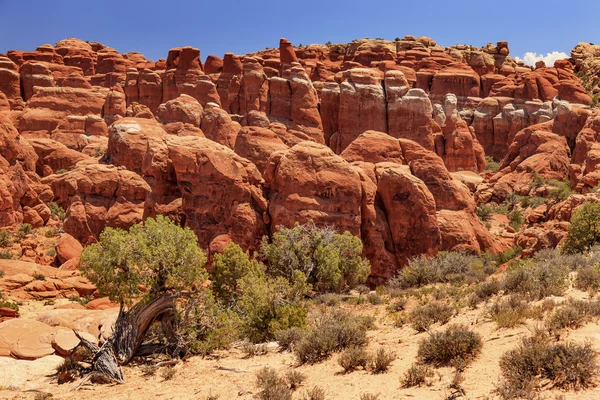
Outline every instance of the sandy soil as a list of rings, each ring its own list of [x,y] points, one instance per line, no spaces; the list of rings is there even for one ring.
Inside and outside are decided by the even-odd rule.
[[[400,378],[416,359],[418,342],[429,333],[418,333],[407,325],[400,328],[394,327],[385,305],[348,305],[343,303],[340,307],[354,312],[375,315],[377,328],[369,333],[370,342],[368,348],[372,353],[382,346],[395,352],[397,357],[388,373],[377,375],[361,370],[344,375],[335,355],[321,364],[297,366],[294,355],[288,352],[281,353],[274,350],[265,355],[246,358],[240,348],[221,353],[217,357],[210,359],[195,357],[175,366],[176,374],[171,380],[163,380],[160,369],[156,376],[144,377],[140,366],[131,366],[124,368],[126,383],[122,385],[85,385],[78,391],[71,391],[75,383],[57,385],[55,377],[45,375],[39,371],[32,372],[18,390],[0,390],[0,399],[34,399],[38,390],[59,399],[205,399],[208,394],[219,395],[218,399],[252,399],[259,391],[255,384],[256,372],[266,366],[272,367],[282,373],[295,368],[307,376],[301,388],[296,392],[295,399],[301,399],[304,392],[316,385],[325,390],[327,399],[359,399],[362,393],[379,394],[379,400],[416,399],[448,399],[454,391],[448,388],[454,372],[451,368],[438,368],[430,386],[404,389],[400,384]],[[528,334],[540,321],[528,320],[526,324],[510,329],[500,329],[485,317],[485,304],[475,310],[464,309],[449,322],[467,324],[482,335],[484,342],[483,352],[465,371],[462,385],[467,399],[495,399],[494,389],[501,377],[499,360],[503,353],[517,345],[520,339]],[[564,334],[561,340],[591,341],[596,350],[600,352],[600,325],[595,323]],[[543,392],[543,398],[586,399],[600,399],[600,386],[577,392],[549,391]],[[575,297],[585,297],[580,293],[569,293]],[[0,369],[0,386],[2,383],[2,373]],[[33,311],[36,307],[30,305],[29,310]],[[435,326],[434,330],[442,328]]]

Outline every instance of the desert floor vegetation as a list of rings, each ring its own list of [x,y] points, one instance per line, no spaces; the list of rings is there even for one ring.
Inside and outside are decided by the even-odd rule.
[[[179,245],[179,256],[198,268],[178,271],[179,264],[155,256],[148,244],[159,239],[154,230],[165,229],[167,239],[185,243],[186,231],[160,218],[146,226],[127,231],[109,231],[96,246],[90,246],[83,256],[86,274],[129,312],[168,293],[179,293],[171,304],[175,306],[176,341],[170,340],[159,319],[150,322],[139,348],[161,348],[151,355],[135,356],[121,368],[123,385],[111,386],[86,383],[84,388],[109,399],[140,385],[154,385],[156,392],[174,396],[186,387],[201,398],[308,399],[367,398],[390,399],[405,395],[423,399],[435,392],[447,397],[527,398],[562,395],[591,400],[598,377],[596,353],[600,348],[593,332],[599,328],[600,302],[596,295],[599,282],[597,250],[592,246],[587,252],[570,254],[560,250],[543,251],[530,258],[521,257],[517,250],[497,255],[476,256],[463,253],[442,253],[435,257],[418,257],[384,286],[368,287],[360,245],[349,237],[309,224],[282,231],[277,242],[264,241],[260,251],[250,256],[233,242],[214,257],[211,272],[202,269],[207,257],[190,241],[189,247]],[[64,398],[77,398],[76,392],[69,391],[94,369],[88,362],[99,350],[82,347],[57,368],[56,375],[42,384],[40,391]],[[332,264],[319,257],[326,246],[330,255],[339,251]],[[141,247],[132,249],[127,235],[136,235]],[[170,286],[175,275],[185,286]],[[118,259],[122,251],[139,258]],[[124,268],[146,264],[145,269]],[[135,288],[125,283],[135,281]],[[273,272],[272,263],[280,266]]]

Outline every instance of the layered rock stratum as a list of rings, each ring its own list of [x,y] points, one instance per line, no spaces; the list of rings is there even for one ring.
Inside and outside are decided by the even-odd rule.
[[[198,48],[172,48],[165,59],[150,61],[139,53],[121,53],[103,44],[70,38],[29,51],[12,50],[0,56],[0,226],[12,229],[25,222],[36,228],[61,227],[65,232],[56,245],[55,257],[42,254],[25,238],[14,256],[43,268],[56,268],[56,280],[41,285],[8,274],[0,280],[0,287],[22,290],[22,295],[47,291],[58,297],[87,292],[76,271],[80,247],[94,242],[106,226],[125,228],[162,213],[193,229],[202,247],[211,251],[232,240],[250,252],[256,249],[262,237],[273,233],[279,227],[309,220],[360,236],[372,266],[370,283],[377,284],[392,276],[413,257],[442,251],[499,252],[517,243],[531,252],[556,245],[563,239],[572,210],[583,201],[571,199],[531,212],[520,232],[488,229],[475,213],[478,203],[502,202],[512,194],[527,196],[542,195],[544,188],[530,186],[533,179],[566,181],[586,199],[600,179],[600,115],[594,107],[598,97],[598,46],[578,44],[570,58],[532,68],[512,59],[506,41],[477,48],[465,45],[442,47],[429,38],[408,36],[394,41],[364,39],[345,44],[295,46],[282,38],[279,47],[244,55],[208,56],[203,62]],[[51,202],[65,209],[64,223],[51,217]],[[486,172],[486,162],[499,162],[499,171]]]

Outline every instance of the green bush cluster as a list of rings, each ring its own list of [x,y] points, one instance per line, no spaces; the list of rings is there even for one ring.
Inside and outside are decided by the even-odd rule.
[[[312,221],[303,225],[297,224],[292,228],[279,227],[270,242],[265,236],[261,246],[260,255],[268,262],[270,274],[284,277],[291,281],[296,271],[300,271],[306,276],[306,280],[319,292],[339,292],[352,288],[361,283],[365,282],[370,272],[370,263],[361,256],[363,249],[361,239],[347,232],[340,234],[329,228],[319,228]]]
[[[51,215],[55,217],[59,220],[61,221],[65,219],[66,214],[64,209],[55,202],[54,201],[47,204],[51,212]]]
[[[2,229],[1,231],[0,229],[0,247],[7,247],[10,243],[12,236],[6,229]]]
[[[595,245],[600,242],[600,203],[585,203],[572,215],[566,240],[562,248],[563,252],[569,254],[585,252],[589,250]]]

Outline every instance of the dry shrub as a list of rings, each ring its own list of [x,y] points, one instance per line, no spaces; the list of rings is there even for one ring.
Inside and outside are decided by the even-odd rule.
[[[57,380],[59,384],[73,381],[80,376],[82,371],[81,367],[78,362],[71,357],[67,357],[61,364],[56,367],[57,376]]]
[[[373,364],[372,369],[374,374],[385,373],[388,371],[391,364],[396,358],[396,354],[393,352],[386,349],[382,347],[383,348],[379,348],[373,360]]]
[[[324,293],[315,297],[314,300],[316,304],[323,304],[332,307],[338,306],[341,301],[341,298],[339,294],[333,293]]]
[[[569,268],[553,259],[533,259],[528,261],[515,262],[510,265],[503,277],[502,282],[502,288],[507,293],[514,293],[523,295],[534,300],[539,300],[549,296],[559,296],[563,295],[568,285]]]
[[[438,302],[430,302],[424,305],[419,306],[412,310],[409,316],[409,319],[412,327],[419,332],[427,331],[432,324],[437,323],[443,325],[447,323],[454,314],[454,309],[450,306],[444,303]]]
[[[576,329],[580,327],[584,324],[586,318],[579,308],[573,305],[569,304],[568,305],[558,308],[550,317],[546,323],[547,328],[551,331],[556,331],[567,328]]]
[[[292,390],[289,388],[285,379],[281,378],[273,368],[266,367],[257,372],[257,386],[262,390],[257,396],[259,400],[292,400]]]
[[[306,331],[301,328],[297,327],[290,328],[278,331],[275,334],[275,339],[279,345],[282,350],[292,350],[293,346],[303,338],[306,333]]]
[[[364,369],[366,369],[371,359],[370,355],[367,352],[363,347],[351,347],[344,350],[339,357],[338,362],[340,366],[344,369],[344,373],[348,373],[353,371],[361,367]]]
[[[156,375],[157,370],[158,370],[156,366],[152,365],[145,365],[141,367],[142,376],[147,377],[151,377]]]
[[[577,271],[577,275],[574,283],[575,287],[581,290],[590,292],[595,294],[600,288],[600,265],[594,265],[592,266],[580,267]]]
[[[504,380],[499,389],[504,398],[512,398],[526,395],[531,392],[539,379],[549,379],[555,388],[570,389],[578,389],[590,386],[598,370],[596,353],[590,343],[575,343],[571,342],[559,343],[551,343],[548,336],[538,332],[534,336],[524,339],[518,347],[505,353],[501,358],[500,365]]]
[[[488,314],[492,320],[496,323],[499,328],[511,328],[523,323],[529,314],[529,305],[525,299],[518,295],[513,295],[506,298],[497,300],[488,310]]]
[[[495,278],[492,278],[477,285],[476,290],[475,288],[475,293],[480,300],[485,300],[498,293],[502,289],[501,284],[499,280]]]
[[[177,370],[173,367],[168,367],[164,369],[163,369],[161,373],[161,376],[165,382],[166,381],[173,379],[175,377]]]
[[[481,337],[479,334],[470,330],[464,325],[455,324],[449,326],[443,331],[433,333],[429,337],[425,338],[419,343],[418,354],[418,358],[421,362],[439,367],[444,366],[463,366],[476,357],[480,352],[483,345]]]
[[[434,371],[430,366],[421,364],[413,364],[406,372],[401,379],[401,383],[402,387],[407,388],[416,386],[420,386],[424,384],[428,384],[428,380],[434,376]]]
[[[379,394],[366,393],[362,393],[360,397],[360,400],[378,400],[379,398]]]
[[[242,349],[245,355],[245,358],[251,358],[257,356],[264,355],[268,353],[268,346],[265,344],[254,344],[247,342],[243,344]]]
[[[298,371],[294,370],[289,370],[285,375],[285,380],[290,388],[291,390],[295,390],[299,388],[302,384],[306,378],[306,375]]]
[[[302,399],[303,400],[325,400],[325,393],[323,389],[317,386],[314,386],[314,387],[303,394]]]
[[[336,310],[322,315],[316,322],[315,327],[296,343],[294,350],[298,360],[301,364],[318,362],[328,358],[334,352],[351,347],[359,347],[364,346],[367,342],[366,331],[372,327],[373,323],[372,319],[355,315],[339,310]]]

